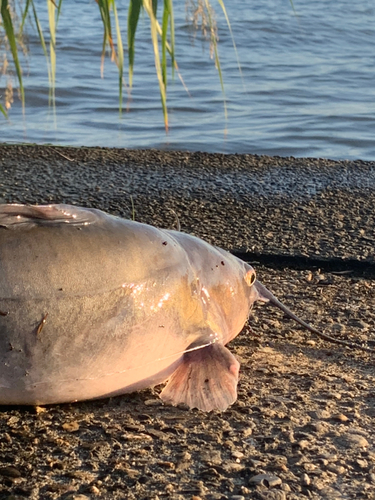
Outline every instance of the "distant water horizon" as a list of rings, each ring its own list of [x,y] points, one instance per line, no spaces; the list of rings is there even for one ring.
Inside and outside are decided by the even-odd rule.
[[[218,4],[213,2],[219,29],[219,54],[224,80],[228,119],[225,123],[223,99],[219,78],[209,54],[208,44],[202,43],[187,21],[184,2],[175,4],[177,59],[180,71],[191,96],[186,93],[177,75],[170,82],[168,92],[170,131],[165,133],[147,18],[141,23],[136,42],[135,69],[133,87],[130,98],[124,90],[124,112],[120,118],[118,110],[118,70],[107,58],[103,80],[100,76],[102,29],[98,5],[87,0],[64,0],[57,35],[56,113],[48,105],[48,79],[45,58],[35,29],[28,26],[29,57],[23,64],[26,105],[24,117],[16,91],[8,122],[0,116],[0,142],[136,148],[150,148],[228,153],[249,153],[284,156],[375,160],[375,4],[369,0],[327,2],[318,0],[312,4],[306,0],[294,1],[295,13],[288,1],[265,0],[254,5],[238,0],[227,1],[226,6],[232,27],[242,71],[240,75],[229,31]],[[118,2],[123,40],[126,36],[127,11]],[[43,24],[47,30],[46,6],[36,5]],[[0,95],[4,94],[7,79],[3,74],[0,78]]]

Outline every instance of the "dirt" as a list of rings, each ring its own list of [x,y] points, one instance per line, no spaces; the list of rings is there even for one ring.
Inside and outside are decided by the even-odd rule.
[[[158,397],[161,387],[110,399],[44,407],[0,407],[0,499],[153,499],[230,500],[253,499],[375,499],[375,383],[374,355],[325,342],[284,317],[283,313],[266,305],[256,305],[245,328],[229,346],[241,363],[237,402],[225,412],[203,412],[164,405]],[[251,253],[260,280],[299,316],[334,337],[375,348],[375,292],[373,223],[374,189],[371,184],[375,164],[303,159],[282,159],[244,155],[233,156],[111,150],[69,150],[44,147],[0,146],[0,194],[5,202],[66,202],[92,206],[123,215],[131,215],[130,192],[138,220],[171,227],[175,222],[169,208],[177,209],[184,230],[188,229],[244,256]],[[235,182],[239,177],[237,162],[248,175],[248,182],[282,163],[288,175],[308,175],[312,168],[322,176],[311,176],[310,195],[302,187],[290,196],[251,191],[247,199]],[[161,188],[161,178],[166,185],[180,158],[187,162],[179,183],[175,173],[171,183],[177,190]],[[196,169],[196,188],[183,187],[188,172],[192,180]],[[369,183],[354,186],[356,168]],[[337,184],[344,166],[348,181],[345,188]],[[140,177],[129,186],[128,180],[137,171]],[[221,188],[220,174],[225,174],[227,184]],[[246,243],[238,227],[246,227]],[[201,160],[202,170],[191,166]],[[204,174],[211,171],[210,184]],[[305,238],[299,222],[309,234]],[[277,219],[272,207],[279,209]]]

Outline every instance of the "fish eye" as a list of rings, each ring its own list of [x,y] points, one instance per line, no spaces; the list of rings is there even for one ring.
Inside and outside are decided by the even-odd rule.
[[[256,280],[256,274],[254,269],[250,269],[246,272],[245,276],[245,280],[248,286],[252,286]]]

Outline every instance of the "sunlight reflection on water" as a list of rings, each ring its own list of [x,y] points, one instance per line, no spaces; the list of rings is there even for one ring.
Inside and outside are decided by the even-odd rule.
[[[58,30],[56,118],[48,107],[48,81],[45,60],[34,29],[29,29],[30,61],[24,65],[26,93],[26,117],[24,121],[17,97],[10,114],[10,123],[0,120],[0,139],[5,142],[27,142],[136,148],[149,147],[235,153],[247,153],[375,160],[375,154],[375,66],[374,61],[375,7],[366,0],[328,2],[321,0],[312,3],[305,0],[296,1],[297,18],[288,3],[268,0],[252,5],[239,0],[231,0],[227,5],[243,71],[243,82],[239,75],[231,40],[221,14],[217,12],[220,41],[219,47],[228,107],[227,134],[225,128],[222,94],[219,80],[207,47],[197,39],[192,45],[191,30],[186,23],[184,6],[175,4],[178,65],[192,97],[187,95],[177,76],[169,87],[170,133],[165,135],[147,23],[142,23],[137,45],[133,92],[128,104],[126,90],[124,94],[124,108],[129,104],[129,111],[118,117],[118,79],[116,67],[107,60],[104,79],[100,79],[100,57],[102,33],[98,8],[94,2],[65,0]],[[7,80],[2,76],[0,80],[0,95]],[[121,17],[125,35],[126,16],[125,11]],[[45,27],[47,20],[41,16]]]

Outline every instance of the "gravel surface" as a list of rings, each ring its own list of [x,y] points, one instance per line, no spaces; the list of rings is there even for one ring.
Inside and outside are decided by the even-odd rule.
[[[245,329],[230,345],[241,364],[238,402],[225,412],[209,412],[164,406],[158,398],[160,388],[100,401],[36,408],[2,407],[0,411],[0,499],[191,499],[368,499],[375,499],[375,383],[374,356],[322,341],[285,318],[282,312],[267,306],[256,306]],[[134,204],[135,219],[165,227],[175,227],[174,211],[178,214],[182,229],[250,259],[258,271],[258,278],[301,317],[328,334],[344,340],[359,341],[375,348],[375,162],[334,162],[328,160],[262,157],[249,155],[214,155],[195,153],[68,148],[0,145],[0,202],[40,203],[61,202],[90,206],[131,218]]]

